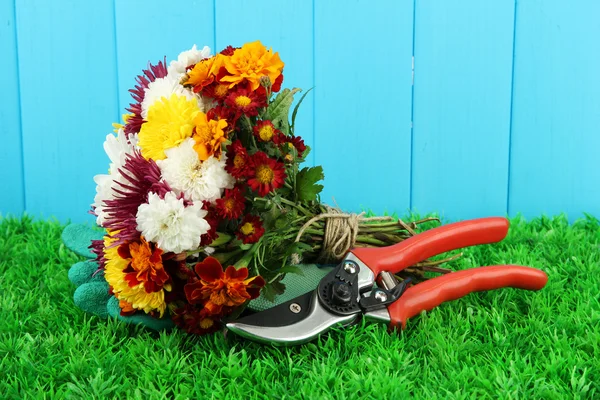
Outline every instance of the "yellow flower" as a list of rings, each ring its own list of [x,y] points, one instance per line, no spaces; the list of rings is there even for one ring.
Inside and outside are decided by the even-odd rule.
[[[139,134],[139,144],[143,156],[147,159],[160,160],[166,158],[165,151],[166,150],[177,146],[187,138],[191,137],[194,129],[194,119],[200,111],[197,101],[195,99],[189,100],[185,97],[174,94],[168,99],[164,97],[160,100],[156,102],[149,108],[148,113],[147,121],[143,124]]]
[[[125,302],[130,304],[132,308],[149,313],[156,310],[160,313],[160,318],[165,314],[166,304],[164,296],[164,290],[160,290],[152,293],[147,293],[143,282],[131,287],[125,278],[127,273],[123,271],[131,264],[131,259],[122,258],[119,254],[118,250],[119,246],[109,247],[117,239],[113,236],[117,232],[109,232],[104,238],[104,242],[105,248],[104,253],[106,261],[105,264],[105,278],[107,282],[111,287],[116,298],[121,302]],[[168,291],[170,288],[165,287]]]
[[[206,114],[199,112],[194,120],[195,126],[195,132],[193,138],[195,142],[194,148],[198,154],[199,160],[204,161],[208,159],[212,155],[220,159],[221,151],[221,144],[227,139],[224,130],[228,125],[226,120],[222,119],[218,120],[209,120]]]
[[[260,80],[262,76],[268,76],[272,84],[281,75],[284,65],[280,59],[278,53],[273,53],[272,49],[267,50],[265,46],[259,41],[244,44],[241,48],[235,50],[232,56],[224,59],[224,65],[227,71],[228,75],[221,78],[221,82],[228,82],[230,88],[244,81],[250,82],[252,92],[260,86]]]
[[[125,124],[127,124],[127,122],[134,114],[128,113],[130,114],[124,114],[122,115],[123,123],[114,123],[112,124],[113,128],[113,131],[117,134],[120,129],[124,128]]]

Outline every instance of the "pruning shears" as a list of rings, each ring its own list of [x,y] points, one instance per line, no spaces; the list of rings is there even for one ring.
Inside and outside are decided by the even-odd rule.
[[[487,266],[452,272],[411,286],[410,277],[400,282],[394,276],[403,270],[431,257],[445,252],[471,246],[498,242],[505,238],[510,224],[506,218],[492,217],[464,221],[441,226],[418,234],[392,246],[380,248],[356,248],[350,251],[338,266],[322,279],[315,290],[272,308],[226,324],[229,330],[243,337],[259,342],[278,345],[293,345],[308,342],[336,326],[348,326],[356,323],[362,318],[372,321],[388,323],[391,331],[405,329],[408,319],[448,301],[458,299],[471,293],[509,287],[531,290],[541,290],[549,279],[543,271],[525,266],[509,265]]]

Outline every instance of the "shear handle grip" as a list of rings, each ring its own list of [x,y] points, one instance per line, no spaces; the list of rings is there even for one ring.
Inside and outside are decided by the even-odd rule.
[[[423,311],[428,311],[445,302],[461,298],[473,292],[492,290],[507,287],[518,288],[528,290],[539,290],[544,287],[548,279],[547,274],[540,270],[523,266],[505,265],[476,268],[454,272],[431,279],[411,287],[395,302],[388,307],[390,318],[390,328],[404,329],[407,320]]]
[[[353,248],[352,253],[371,269],[376,276],[383,271],[397,273],[417,263],[444,252],[471,246],[498,242],[505,238],[508,232],[509,224],[507,218],[497,217],[491,217],[457,222],[438,227],[418,234],[392,246],[377,248]]]

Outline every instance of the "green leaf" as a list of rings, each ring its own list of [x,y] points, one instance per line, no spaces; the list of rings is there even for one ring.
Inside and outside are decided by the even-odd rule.
[[[292,115],[291,122],[291,128],[292,134],[295,126],[295,121],[298,110],[300,106],[304,99],[313,88],[311,88],[307,91],[306,91],[300,99],[299,101],[294,108]]]
[[[289,120],[289,111],[293,102],[293,97],[295,93],[301,91],[301,89],[295,88],[291,90],[286,88],[280,92],[269,106],[265,114],[264,119],[271,120],[275,127],[281,130],[284,134],[289,135],[290,131]]]
[[[289,265],[280,269],[278,272],[283,274],[288,273],[296,274],[302,276],[304,276],[304,272],[303,272],[301,267],[293,265]]]
[[[262,288],[261,293],[268,300],[272,302],[274,302],[276,296],[279,295],[283,294],[285,290],[285,284],[281,283],[281,281],[275,281],[273,282],[268,284],[264,287]]]
[[[296,180],[296,191],[299,201],[314,201],[317,199],[317,195],[323,190],[323,186],[316,183],[324,178],[323,168],[321,166],[311,167],[312,168],[304,167],[298,174]]]

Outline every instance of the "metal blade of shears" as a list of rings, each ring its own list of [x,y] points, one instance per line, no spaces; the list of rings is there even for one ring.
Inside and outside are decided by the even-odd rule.
[[[312,291],[287,302],[261,312],[248,316],[227,324],[227,328],[236,334],[249,339],[263,343],[278,345],[293,345],[308,342],[336,325],[344,326],[354,323],[360,316],[356,314],[342,316],[336,315],[326,310],[320,303],[316,291]]]

